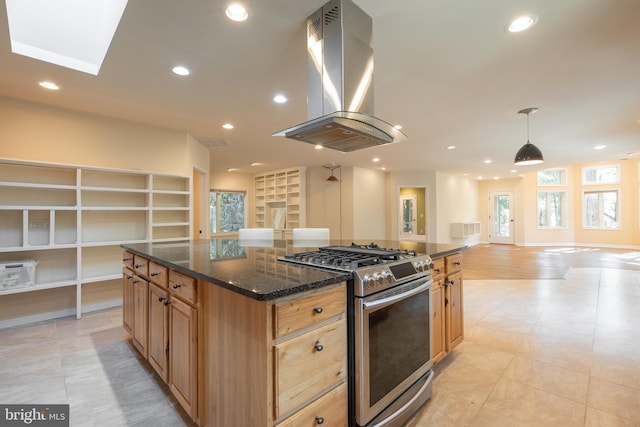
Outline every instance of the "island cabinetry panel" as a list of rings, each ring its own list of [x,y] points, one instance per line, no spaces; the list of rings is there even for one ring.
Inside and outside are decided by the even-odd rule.
[[[432,272],[433,283],[432,288],[432,354],[433,362],[437,363],[441,360],[464,339],[463,289],[462,270],[462,253],[455,253],[445,257],[433,259],[434,265]]]
[[[160,287],[155,284],[151,284],[149,290],[149,336],[148,361],[161,378],[166,382],[168,381],[169,345],[169,295],[167,290]]]
[[[201,304],[203,308],[202,353],[207,356],[203,366],[204,393],[202,426],[288,426],[317,425],[319,421],[332,426],[347,426],[346,369],[346,302],[345,283],[335,286],[307,292],[271,301],[256,301],[221,287],[211,285],[203,286]],[[323,414],[314,412],[321,409]]]
[[[192,419],[196,419],[197,397],[197,310],[176,298],[172,298],[170,302],[169,317],[169,386],[171,391]]]

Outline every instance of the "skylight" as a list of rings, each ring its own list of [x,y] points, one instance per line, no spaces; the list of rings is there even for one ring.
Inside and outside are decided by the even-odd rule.
[[[6,4],[12,52],[18,54],[87,73],[97,76],[128,0],[56,0],[6,0]]]

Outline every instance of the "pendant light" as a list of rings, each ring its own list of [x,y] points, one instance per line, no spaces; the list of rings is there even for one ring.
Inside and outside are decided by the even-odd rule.
[[[322,166],[325,168],[330,170],[331,171],[331,175],[325,180],[331,182],[336,182],[340,180],[338,178],[334,176],[334,170],[340,167],[341,166]]]
[[[514,165],[532,165],[541,163],[544,161],[542,151],[529,141],[529,114],[534,113],[539,109],[535,107],[528,107],[517,112],[520,114],[527,114],[527,142],[520,149],[517,153],[514,160]]]

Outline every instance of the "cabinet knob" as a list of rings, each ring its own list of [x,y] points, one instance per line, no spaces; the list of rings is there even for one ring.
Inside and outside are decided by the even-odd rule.
[[[452,280],[447,283],[452,286],[455,284],[455,283],[456,282]]]
[[[165,298],[161,296],[161,297],[158,298],[158,301],[161,302],[165,300]]]
[[[324,347],[319,343],[319,340],[314,346],[315,350],[319,352],[323,350]]]
[[[181,287],[181,285],[176,283],[177,284],[173,284],[173,289],[177,289]]]
[[[132,276],[125,275],[126,279],[130,280],[131,279],[134,277]]]
[[[136,268],[136,269],[141,267],[144,265],[142,264],[134,264],[134,268]]]
[[[151,273],[150,276],[153,277],[157,276],[159,273]]]
[[[171,304],[171,301],[167,300],[164,302],[165,307],[166,306],[167,306]]]
[[[133,280],[134,285],[135,283],[139,283],[139,281],[137,280]]]
[[[453,265],[460,266],[461,264],[461,262],[457,261],[453,263],[455,264]]]
[[[316,425],[317,424],[319,425],[324,423],[324,418],[323,418],[319,416],[315,416]]]
[[[123,258],[123,262],[131,261],[131,258]]]
[[[441,271],[441,269],[434,269],[435,272],[439,274]]]
[[[317,307],[313,309],[315,313],[320,314],[323,312],[323,308],[321,307]]]

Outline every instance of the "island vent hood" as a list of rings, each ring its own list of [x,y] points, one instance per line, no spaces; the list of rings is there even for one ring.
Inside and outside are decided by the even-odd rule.
[[[349,152],[375,146],[398,142],[406,141],[406,136],[390,124],[373,116],[373,72],[372,19],[350,0],[331,0],[307,19],[307,99],[308,121],[273,134],[345,152]]]

